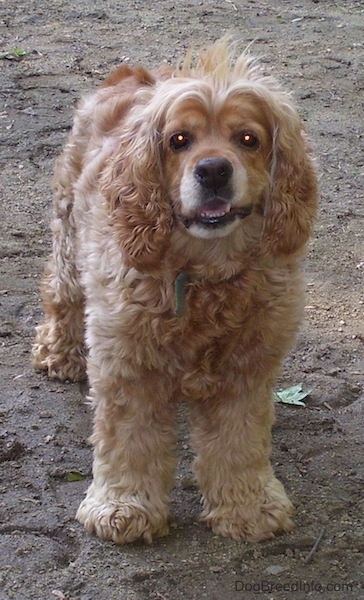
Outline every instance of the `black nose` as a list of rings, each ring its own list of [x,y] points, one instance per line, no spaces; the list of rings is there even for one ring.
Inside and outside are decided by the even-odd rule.
[[[194,178],[204,187],[216,191],[222,188],[228,184],[233,173],[233,167],[230,161],[225,158],[219,157],[213,157],[209,158],[205,158],[198,162],[194,170]]]

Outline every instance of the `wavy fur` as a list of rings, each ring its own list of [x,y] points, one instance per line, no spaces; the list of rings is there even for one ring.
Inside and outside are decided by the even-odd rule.
[[[148,542],[168,532],[168,501],[175,465],[174,419],[178,400],[184,397],[191,405],[191,439],[196,452],[195,473],[203,495],[203,519],[215,532],[241,540],[260,540],[291,527],[292,506],[270,465],[271,429],[273,421],[272,388],[283,358],[293,342],[301,318],[303,301],[300,265],[313,225],[317,200],[316,177],[302,125],[290,97],[273,79],[262,74],[256,61],[245,53],[234,60],[230,43],[224,38],[194,60],[190,54],[177,69],[163,67],[153,72],[122,65],[93,95],[83,101],[76,112],[72,133],[56,166],[52,256],[47,266],[42,288],[44,315],[33,348],[33,364],[54,379],[75,380],[88,376],[94,412],[94,456],[93,481],[76,515],[88,531],[121,544],[141,538]],[[175,280],[181,272],[189,276],[181,292],[186,311],[176,316]]]

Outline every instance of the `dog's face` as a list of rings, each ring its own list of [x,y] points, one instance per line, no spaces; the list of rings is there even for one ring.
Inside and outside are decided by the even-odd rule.
[[[167,188],[177,218],[192,236],[208,239],[227,236],[248,216],[257,205],[263,205],[263,193],[269,182],[272,147],[271,125],[261,102],[250,93],[234,92],[227,94],[213,95],[208,86],[201,86],[198,92],[182,94],[182,100],[175,102],[167,114],[163,135],[164,165]]]
[[[178,248],[178,252],[206,252],[204,260],[208,262],[211,250],[219,247],[238,263],[248,246],[252,253],[289,255],[301,250],[311,233],[316,207],[317,192],[315,171],[307,149],[302,124],[289,96],[273,80],[261,76],[245,56],[240,57],[232,71],[227,56],[218,54],[210,64],[208,56],[196,70],[186,67],[181,71],[157,71],[155,76],[143,70],[132,70],[125,67],[100,93],[110,97],[111,113],[105,101],[105,112],[115,120],[113,139],[116,145],[101,179],[101,190],[109,204],[113,226],[123,252],[125,262],[145,272],[159,269],[170,248]],[[105,123],[110,131],[108,116]]]

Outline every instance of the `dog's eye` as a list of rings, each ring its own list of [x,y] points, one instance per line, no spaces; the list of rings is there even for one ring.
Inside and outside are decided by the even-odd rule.
[[[179,132],[175,134],[170,138],[170,147],[175,151],[186,149],[190,146],[191,142],[191,139],[189,135],[183,132]]]
[[[243,146],[250,149],[256,149],[259,147],[260,143],[258,138],[253,132],[249,131],[244,131],[240,133],[239,138],[239,143]]]

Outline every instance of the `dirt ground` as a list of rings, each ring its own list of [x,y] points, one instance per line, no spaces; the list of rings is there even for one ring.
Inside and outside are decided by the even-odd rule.
[[[144,0],[46,0],[0,0],[0,51],[1,88],[0,123],[1,128],[0,279],[0,334],[2,391],[0,414],[0,600],[221,600],[276,600],[296,598],[359,599],[363,551],[360,493],[362,486],[362,383],[363,299],[359,296],[364,264],[360,171],[363,167],[362,113],[361,108],[364,11],[361,1],[298,0],[162,0],[151,2]],[[241,48],[254,39],[253,52],[262,56],[267,70],[279,78],[294,94],[318,156],[322,193],[320,215],[306,265],[307,293],[306,318],[294,350],[287,359],[279,384],[282,388],[302,382],[305,389],[312,389],[306,407],[277,406],[273,462],[297,509],[295,531],[260,544],[244,544],[217,537],[198,523],[199,496],[190,473],[191,456],[186,429],[181,418],[180,461],[172,502],[173,526],[171,535],[147,547],[137,543],[123,548],[88,536],[73,517],[91,477],[91,450],[87,441],[91,428],[91,414],[84,402],[85,386],[53,383],[31,369],[29,358],[34,328],[41,316],[38,288],[43,265],[51,244],[48,226],[51,202],[50,183],[54,160],[67,134],[75,101],[120,61],[141,62],[148,66],[177,60],[186,47],[216,39],[228,31],[242,39]]]

